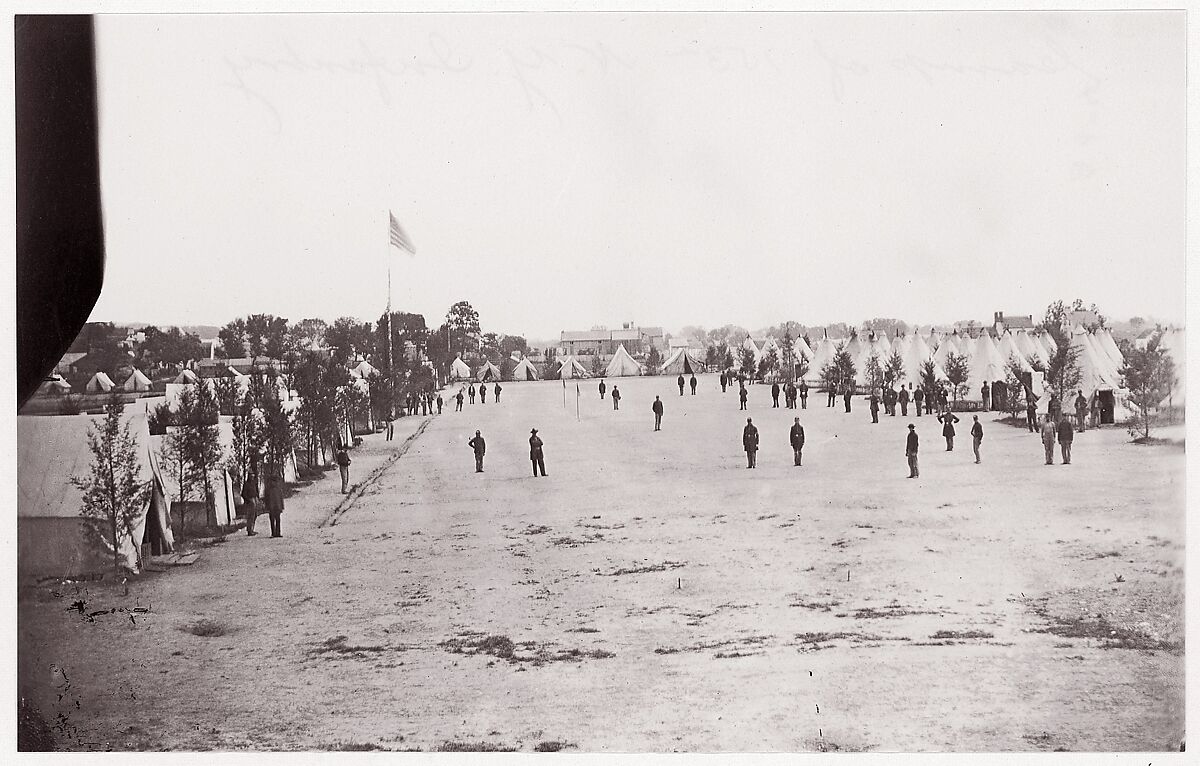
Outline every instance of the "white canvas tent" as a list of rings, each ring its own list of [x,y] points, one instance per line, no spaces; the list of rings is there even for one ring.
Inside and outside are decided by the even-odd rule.
[[[572,356],[565,356],[558,358],[554,375],[554,379],[561,379],[582,378],[587,376],[587,369]]]
[[[59,374],[53,374],[46,377],[39,386],[35,393],[39,395],[64,395],[70,393],[73,388]]]
[[[112,565],[113,542],[107,525],[101,525],[105,549],[98,549],[89,542],[82,518],[82,492],[71,483],[71,477],[87,477],[93,457],[87,440],[90,427],[103,421],[103,416],[77,415],[73,416],[18,416],[17,461],[18,571],[24,576],[71,576],[108,570]],[[144,405],[140,402],[126,406],[123,417],[136,441],[140,478],[150,490],[145,506],[138,511],[130,528],[118,530],[116,548],[123,566],[133,571],[141,571],[141,545],[150,544],[152,553],[168,553],[174,545],[168,517],[169,506],[157,460],[151,451]]]
[[[151,380],[143,373],[139,370],[135,368],[122,385],[122,389],[127,392],[141,392],[150,391],[152,387]]]
[[[661,374],[666,375],[690,375],[701,374],[704,370],[703,362],[696,359],[693,352],[686,348],[677,348],[672,356],[662,365]]]
[[[811,363],[815,355],[813,350],[802,335],[794,340],[794,349],[797,359],[802,357]]]
[[[540,376],[535,368],[526,357],[517,362],[512,374],[515,381],[535,381],[540,379]]]
[[[1173,361],[1176,382],[1169,395],[1160,406],[1184,407],[1186,399],[1186,338],[1184,330],[1178,329],[1168,329],[1161,334],[1157,341],[1158,347],[1163,348],[1167,356]]]
[[[1019,329],[1014,338],[1014,343],[1016,347],[1024,356],[1031,365],[1036,361],[1045,369],[1049,362],[1050,356],[1045,347],[1040,341],[1029,334],[1023,329]]]
[[[994,342],[988,333],[980,333],[979,337],[974,340],[968,362],[967,399],[981,398],[982,383],[987,382],[989,387],[997,381],[1004,382],[1007,378],[1005,359],[1001,357]]]
[[[499,381],[501,377],[501,370],[489,361],[485,361],[483,365],[478,370],[476,374],[476,379],[480,382],[490,382]]]
[[[904,382],[915,387],[922,385],[921,368],[925,362],[933,360],[933,354],[927,346],[923,337],[918,334],[914,334],[911,341],[907,344],[907,348],[902,357],[904,362]],[[940,381],[948,380],[940,365],[934,362],[935,378]]]
[[[1015,335],[1010,331],[1005,331],[997,345],[997,351],[999,355],[1004,362],[1006,369],[1011,359],[1016,361],[1022,372],[1032,372],[1033,369],[1028,360],[1026,354],[1017,346]]]
[[[85,387],[86,393],[103,393],[112,391],[114,387],[114,383],[106,373],[98,371],[90,378]]]
[[[450,380],[468,380],[472,378],[472,373],[468,365],[459,356],[451,363],[449,376]]]
[[[641,367],[628,352],[623,344],[621,344],[605,369],[605,377],[637,376],[641,374]],[[684,348],[677,348],[672,360],[684,354]]]
[[[380,372],[375,367],[365,360],[363,360],[349,371],[353,377],[360,379],[365,379]]]
[[[200,379],[195,372],[189,369],[183,369],[180,373],[172,382],[175,384],[193,384],[198,383]]]

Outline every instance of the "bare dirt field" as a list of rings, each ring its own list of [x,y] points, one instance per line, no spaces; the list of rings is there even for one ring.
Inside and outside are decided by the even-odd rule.
[[[1037,437],[986,418],[982,465],[973,464],[965,416],[954,452],[946,452],[936,420],[882,416],[875,426],[861,398],[849,416],[814,393],[806,410],[771,409],[767,386],[751,386],[750,412],[739,412],[735,391],[722,395],[715,376],[702,376],[698,395],[680,397],[671,378],[614,379],[625,395],[619,413],[585,380],[576,420],[575,382],[554,382],[505,384],[502,401],[399,422],[395,442],[372,436],[353,455],[358,492],[342,505],[333,474],[289,499],[282,540],[238,535],[204,550],[198,563],[131,580],[128,596],[111,584],[47,586],[23,590],[19,606],[19,683],[65,749],[207,750],[484,749],[611,751],[929,751],[1177,750],[1183,734],[1184,450],[1132,445],[1122,428],[1079,434],[1072,466],[1044,466]],[[903,445],[909,421],[919,424],[922,478],[908,481]],[[746,414],[762,432],[758,469],[747,471],[740,440]],[[526,443],[532,426],[544,437],[548,478],[532,478]],[[787,429],[798,414],[807,429],[804,467],[793,467]],[[476,474],[467,441],[478,428],[489,442],[485,474]],[[667,406],[662,432],[654,432],[650,404],[659,393]]]

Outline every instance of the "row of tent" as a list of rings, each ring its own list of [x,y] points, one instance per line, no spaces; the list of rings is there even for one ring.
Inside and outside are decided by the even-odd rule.
[[[70,480],[88,475],[92,459],[88,436],[90,429],[101,424],[105,416],[83,414],[50,416],[17,415],[17,491],[18,569],[22,576],[74,576],[105,570],[112,566],[112,541],[106,526],[104,530],[106,550],[100,552],[93,546],[80,515],[83,494]],[[152,555],[171,553],[174,543],[170,517],[171,500],[180,496],[178,478],[161,468],[165,436],[149,433],[149,413],[165,399],[145,398],[124,406],[123,421],[135,439],[140,480],[149,488],[148,499],[136,515],[131,530],[119,530],[115,547],[124,567],[136,573],[144,567],[143,546],[148,546]],[[218,523],[229,525],[235,522],[238,488],[228,471],[216,467],[211,474]],[[232,417],[221,416],[218,423],[219,440],[223,448],[230,451],[233,440]],[[290,452],[284,463],[284,481],[298,482],[295,454]],[[296,402],[286,402],[285,409],[293,409]]]

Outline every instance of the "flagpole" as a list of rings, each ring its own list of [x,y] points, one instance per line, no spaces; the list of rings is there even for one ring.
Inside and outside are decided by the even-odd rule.
[[[395,398],[395,384],[396,378],[394,366],[394,354],[392,342],[392,323],[391,300],[391,245],[389,236],[387,255],[387,304],[386,308],[388,345],[388,365],[389,371],[392,381],[392,398],[394,404]],[[390,212],[389,210],[389,227],[390,225]]]

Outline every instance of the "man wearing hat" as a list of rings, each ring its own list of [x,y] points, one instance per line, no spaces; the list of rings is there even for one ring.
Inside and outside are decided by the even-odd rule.
[[[484,472],[483,463],[486,449],[485,439],[481,436],[481,432],[477,430],[474,437],[468,442],[468,446],[472,448],[474,452],[476,465],[476,472]]]
[[[659,396],[656,396],[654,403],[652,405],[652,410],[654,414],[655,423],[654,431],[661,431],[661,422],[664,411],[664,406]]]
[[[790,430],[790,443],[794,452],[794,466],[802,466],[802,449],[804,445],[805,437],[804,429],[800,422],[800,417],[795,417],[793,425]]]
[[[751,469],[756,467],[756,454],[759,442],[759,434],[758,430],[753,424],[751,418],[747,418],[747,424],[744,429],[743,434],[743,447],[747,454],[748,464],[747,468]]]
[[[543,478],[547,475],[545,469],[543,451],[543,442],[541,438],[537,436],[538,430],[535,428],[531,430],[531,435],[529,440],[530,446],[530,457],[533,467],[533,475],[537,478],[539,469]]]
[[[919,441],[914,424],[910,423],[908,427],[909,432],[907,436],[906,447],[906,456],[910,470],[910,474],[908,478],[919,478],[918,457],[918,451]]]

